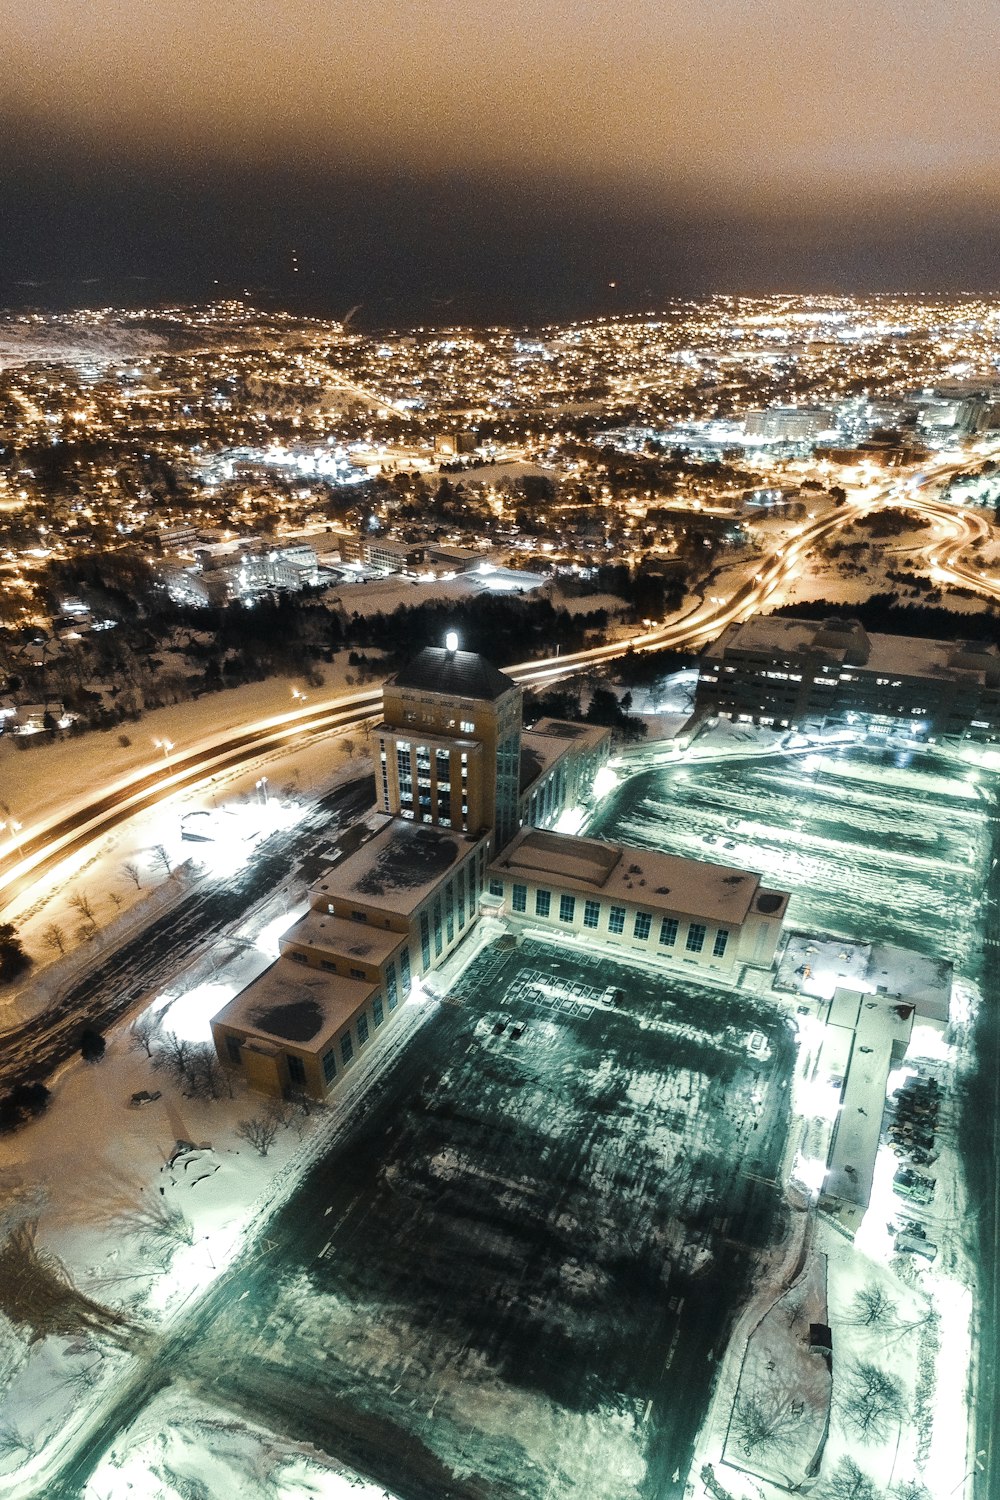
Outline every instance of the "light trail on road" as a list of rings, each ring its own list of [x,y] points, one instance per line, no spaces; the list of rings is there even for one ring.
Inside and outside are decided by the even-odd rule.
[[[269,718],[171,755],[166,767],[160,763],[141,768],[78,805],[21,831],[0,855],[0,911],[62,861],[137,814],[181,792],[194,789],[222,771],[233,771],[261,756],[365,724],[381,712],[382,687],[341,695],[298,711]],[[923,513],[940,523],[965,523],[966,531],[936,548],[939,558],[932,564],[942,575],[1000,599],[1000,585],[958,565],[954,559],[987,525],[983,520],[910,490],[901,494],[896,480],[870,495],[865,494],[804,525],[760,565],[759,571],[723,602],[702,602],[684,616],[612,642],[572,653],[514,664],[503,669],[524,687],[537,687],[608,663],[629,653],[701,648],[729,626],[763,610],[816,544],[872,509],[893,505]],[[921,489],[971,466],[965,458],[926,472],[918,480]]]

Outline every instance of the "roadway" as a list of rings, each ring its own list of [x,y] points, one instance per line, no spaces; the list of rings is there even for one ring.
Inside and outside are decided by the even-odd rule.
[[[0,903],[9,904],[55,866],[132,817],[179,792],[196,787],[221,772],[233,770],[266,753],[292,747],[322,735],[357,727],[379,715],[383,690],[379,686],[365,691],[343,694],[303,709],[247,725],[243,730],[220,735],[130,774],[71,808],[20,831],[16,842],[10,839],[0,859]],[[808,523],[725,602],[703,602],[684,616],[624,638],[578,652],[514,664],[504,669],[523,687],[539,687],[563,677],[602,665],[631,652],[703,646],[730,624],[763,609],[813,545],[852,519],[856,511],[846,506]]]
[[[804,524],[725,600],[713,595],[684,615],[614,641],[576,652],[509,665],[504,670],[524,687],[542,687],[561,678],[604,665],[630,652],[701,648],[727,627],[765,609],[818,543],[856,519],[858,512],[892,504],[926,515],[939,529],[928,552],[935,578],[1000,598],[1000,585],[958,558],[979,538],[991,534],[987,521],[975,512],[957,511],[945,502],[919,492],[982,462],[982,455],[942,463],[906,486],[893,480]],[[277,750],[294,747],[320,736],[355,728],[377,717],[381,706],[381,686],[336,696],[301,710],[253,723],[171,755],[167,762],[146,766],[56,815],[26,828],[0,850],[0,912],[70,854],[75,854],[128,819],[179,792],[195,788],[221,772],[236,769]]]

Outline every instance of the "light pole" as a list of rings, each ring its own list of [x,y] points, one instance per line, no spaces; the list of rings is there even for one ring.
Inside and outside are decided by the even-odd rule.
[[[259,799],[265,807],[268,803],[268,791],[267,793],[268,778],[265,775],[257,780],[255,784]]]
[[[164,739],[154,738],[153,743],[156,748],[163,750],[165,760],[169,763],[169,757],[174,745],[169,739]]]
[[[21,844],[20,833],[24,824],[12,817],[7,821],[0,822],[0,832],[9,829],[11,834],[11,841],[17,849],[19,854],[21,851]]]

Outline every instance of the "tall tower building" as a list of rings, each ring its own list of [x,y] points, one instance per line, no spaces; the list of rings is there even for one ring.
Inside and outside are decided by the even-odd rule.
[[[478,835],[495,828],[495,852],[503,848],[517,833],[521,743],[522,689],[479,654],[457,649],[457,637],[449,634],[445,648],[425,648],[385,685],[383,700],[384,719],[377,731],[379,743],[378,795],[382,809],[392,815]]]

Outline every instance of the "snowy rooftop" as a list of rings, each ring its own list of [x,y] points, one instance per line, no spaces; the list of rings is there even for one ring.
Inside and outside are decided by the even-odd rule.
[[[392,679],[393,685],[402,688],[443,694],[464,699],[493,701],[516,689],[518,685],[479,653],[435,647],[426,647],[407,663]]]
[[[774,909],[763,908],[767,915],[778,916],[788,900],[785,893],[760,891],[760,875],[729,867],[601,841],[526,828],[491,867],[503,876],[531,881],[548,878],[565,887],[587,893],[599,892],[610,898],[719,921],[743,923],[757,897],[775,896]]]
[[[378,820],[382,826],[375,836],[333,867],[326,877],[313,888],[313,899],[355,901],[360,906],[374,906],[408,917],[447,876],[454,866],[468,855],[480,840],[459,833],[381,814]]]
[[[887,1081],[893,1062],[893,1047],[901,1058],[912,1026],[912,1013],[904,1018],[893,1004],[851,990],[837,989],[830,1004],[827,1027],[854,1031],[850,1060],[823,1193],[864,1211],[870,1199],[884,1111]]]
[[[578,723],[570,723],[550,718],[542,718],[532,729],[522,731],[520,779],[520,792],[524,792],[537,780],[548,772],[562,756],[572,749],[581,751],[595,747],[610,736],[610,731],[600,726]]]
[[[290,1044],[301,1050],[320,1052],[366,1004],[378,990],[378,985],[304,968],[288,959],[279,958],[214,1017],[213,1023],[258,1036],[282,1046]]]
[[[353,957],[370,964],[380,965],[390,958],[406,939],[404,934],[333,916],[323,911],[310,910],[285,932],[280,940],[282,952],[291,947],[324,949],[347,958]]]
[[[901,635],[865,632],[855,623],[848,621],[827,622],[758,615],[743,623],[731,626],[704,653],[716,659],[731,651],[751,653],[800,653],[823,656],[867,672],[895,676],[967,679],[1000,676],[1000,654],[995,646],[909,637]],[[863,657],[852,650],[852,644],[863,646]]]

